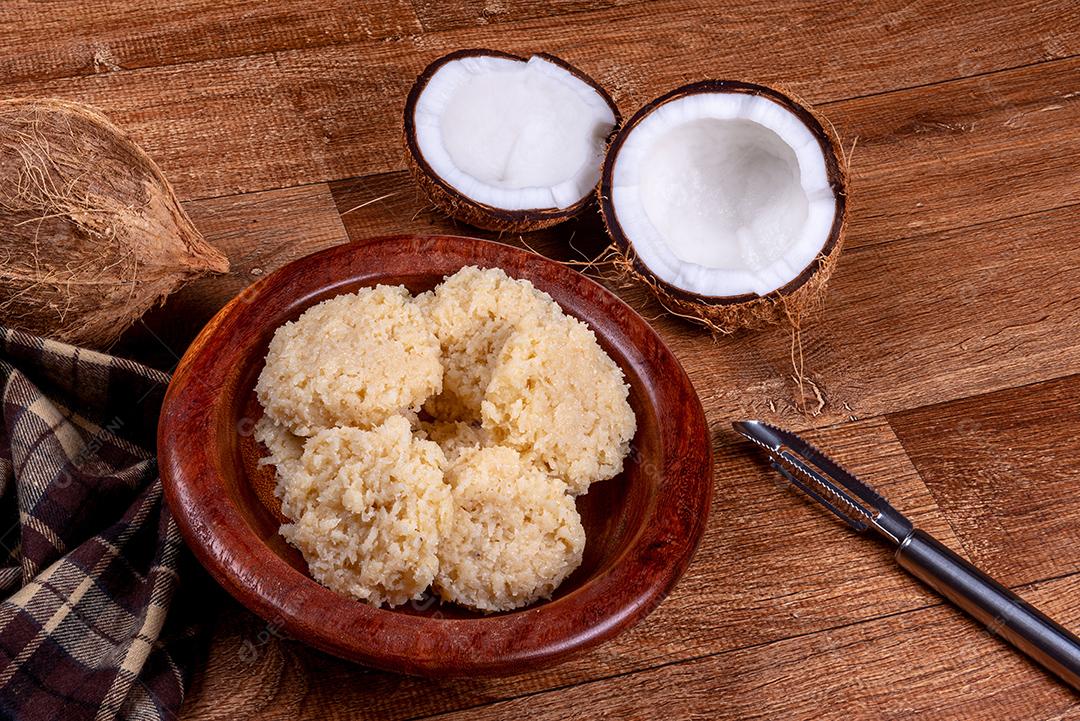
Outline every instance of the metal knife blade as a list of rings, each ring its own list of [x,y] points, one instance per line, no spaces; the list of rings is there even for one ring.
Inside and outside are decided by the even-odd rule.
[[[898,544],[911,533],[913,527],[910,521],[887,502],[872,486],[856,477],[811,444],[793,433],[760,421],[746,420],[733,423],[734,429],[762,449],[785,478],[823,505],[858,532],[871,528],[893,543]]]

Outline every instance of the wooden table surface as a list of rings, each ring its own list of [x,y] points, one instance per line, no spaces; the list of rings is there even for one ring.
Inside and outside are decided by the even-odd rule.
[[[548,51],[575,63],[609,89],[623,113],[692,78],[727,77],[783,84],[816,105],[834,123],[852,160],[850,230],[823,318],[802,330],[804,384],[792,380],[792,335],[782,328],[717,338],[667,315],[638,287],[617,291],[656,326],[690,373],[715,434],[716,497],[707,535],[690,569],[667,601],[640,625],[593,651],[550,669],[513,677],[432,682],[368,671],[292,643],[223,595],[206,599],[214,639],[189,692],[184,719],[596,718],[953,718],[1080,719],[1079,698],[898,570],[885,550],[851,534],[785,488],[726,429],[735,417],[757,416],[803,430],[882,489],[919,524],[1073,629],[1080,628],[1080,10],[1075,0],[738,4],[596,0],[465,0],[441,4],[430,0],[39,2],[13,0],[0,6],[0,76],[6,96],[57,95],[100,105],[159,161],[197,225],[233,262],[231,274],[193,283],[131,332],[117,350],[168,369],[213,311],[263,273],[318,248],[398,231],[484,233],[454,224],[432,209],[404,171],[400,113],[410,81],[427,62],[453,49],[486,46],[515,52]],[[594,216],[549,232],[501,238],[568,261],[596,255],[606,242]]]

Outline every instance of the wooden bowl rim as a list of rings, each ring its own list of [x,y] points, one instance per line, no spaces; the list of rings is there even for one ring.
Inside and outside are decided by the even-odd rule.
[[[158,431],[158,456],[166,499],[185,540],[204,567],[237,600],[288,635],[337,656],[386,670],[434,676],[513,673],[551,663],[609,638],[646,616],[661,602],[685,570],[703,534],[712,498],[712,449],[704,411],[685,370],[647,322],[621,300],[594,281],[556,261],[500,243],[461,236],[427,236],[406,234],[376,238],[332,247],[295,260],[255,283],[223,307],[197,336],[178,365],[163,402]],[[652,357],[643,372],[658,375],[658,392],[674,406],[686,408],[682,414],[657,413],[662,435],[662,483],[638,530],[616,562],[567,595],[520,611],[473,619],[441,619],[405,614],[353,601],[322,586],[275,554],[245,521],[221,486],[218,468],[231,462],[214,451],[221,421],[230,419],[231,400],[226,391],[230,374],[250,360],[249,346],[222,341],[266,306],[260,300],[272,297],[286,279],[309,278],[307,271],[359,254],[373,269],[368,275],[378,275],[379,257],[409,253],[421,263],[426,251],[439,244],[457,246],[484,266],[513,266],[512,258],[538,268],[580,293],[592,309],[616,314],[616,327],[640,338]],[[338,282],[311,288],[305,299],[358,279],[356,273]],[[327,625],[319,610],[333,610],[334,623]],[[378,283],[371,276],[360,284]],[[211,345],[216,352],[200,352]]]

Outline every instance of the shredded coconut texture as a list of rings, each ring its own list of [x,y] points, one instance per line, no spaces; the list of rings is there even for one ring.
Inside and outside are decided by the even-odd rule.
[[[444,600],[487,612],[514,609],[549,596],[580,563],[586,537],[573,499],[593,482],[618,474],[636,425],[621,371],[605,353],[588,327],[569,316],[547,295],[497,269],[467,268],[446,279],[436,290],[413,299],[406,289],[381,286],[326,300],[277,330],[255,389],[266,413],[256,422],[255,437],[269,452],[260,462],[275,466],[280,511],[291,520],[280,533],[304,555],[313,578],[335,591],[375,605],[398,605],[420,597],[430,586]]]
[[[451,460],[464,450],[488,445],[488,434],[481,427],[460,421],[441,421],[419,422],[420,430],[430,440],[437,443],[442,449],[447,458]]]
[[[300,459],[302,458],[305,438],[295,435],[267,415],[263,415],[254,426],[254,438],[268,450],[270,454],[260,459],[260,465],[274,465],[279,485],[301,471]],[[295,517],[296,511],[283,503],[282,513],[289,517]],[[276,494],[280,500],[282,495],[280,486]]]
[[[509,337],[498,355],[482,406],[483,427],[495,443],[511,446],[547,472],[563,479],[575,495],[587,492],[590,484],[619,474],[637,423],[627,400],[628,388],[619,369],[600,347],[591,329],[573,318],[564,316],[520,329]]]
[[[512,279],[501,269],[480,269],[470,265],[450,276],[430,294],[426,294],[419,299],[432,323],[432,328],[441,345],[444,370],[442,394],[428,401],[425,408],[431,415],[444,420],[479,421],[481,404],[499,352],[509,336],[521,323],[541,318],[562,315],[561,309],[549,295],[538,290],[528,281]]]
[[[338,427],[321,430],[304,444],[299,473],[287,474],[277,488],[285,512],[294,522],[281,527],[282,535],[303,553],[313,577],[328,588],[376,604],[398,605],[421,596],[434,579],[439,567],[439,542],[450,521],[452,509],[448,487],[443,481],[444,455],[436,443],[413,437],[408,420],[396,415],[372,430]]]
[[[311,436],[321,428],[340,425],[370,428],[403,411],[419,410],[423,401],[440,390],[442,374],[439,343],[425,321],[421,310],[404,287],[379,286],[332,298],[308,309],[300,318],[279,328],[269,346],[265,366],[255,387],[260,402],[268,415],[297,435]]]
[[[444,540],[434,590],[445,600],[483,611],[506,610],[523,606],[550,595],[581,562],[586,537],[572,497],[567,494],[565,484],[525,461],[515,449],[496,447],[465,449],[447,469],[445,478],[451,489],[453,512]]]

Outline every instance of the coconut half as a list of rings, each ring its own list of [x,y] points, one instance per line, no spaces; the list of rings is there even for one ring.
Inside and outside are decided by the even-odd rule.
[[[435,204],[451,216],[484,229],[516,231],[533,230],[554,225],[579,213],[590,199],[599,181],[605,148],[619,117],[611,97],[587,76],[558,58],[541,53],[527,59],[492,50],[463,50],[438,59],[421,73],[409,94],[405,107],[404,134],[414,175]]]
[[[697,318],[720,333],[798,317],[817,308],[841,246],[845,222],[846,175],[836,134],[809,109],[774,88],[734,81],[703,81],[677,89],[643,107],[616,136],[606,156],[600,191],[601,210],[625,270],[647,283],[670,310]]]

